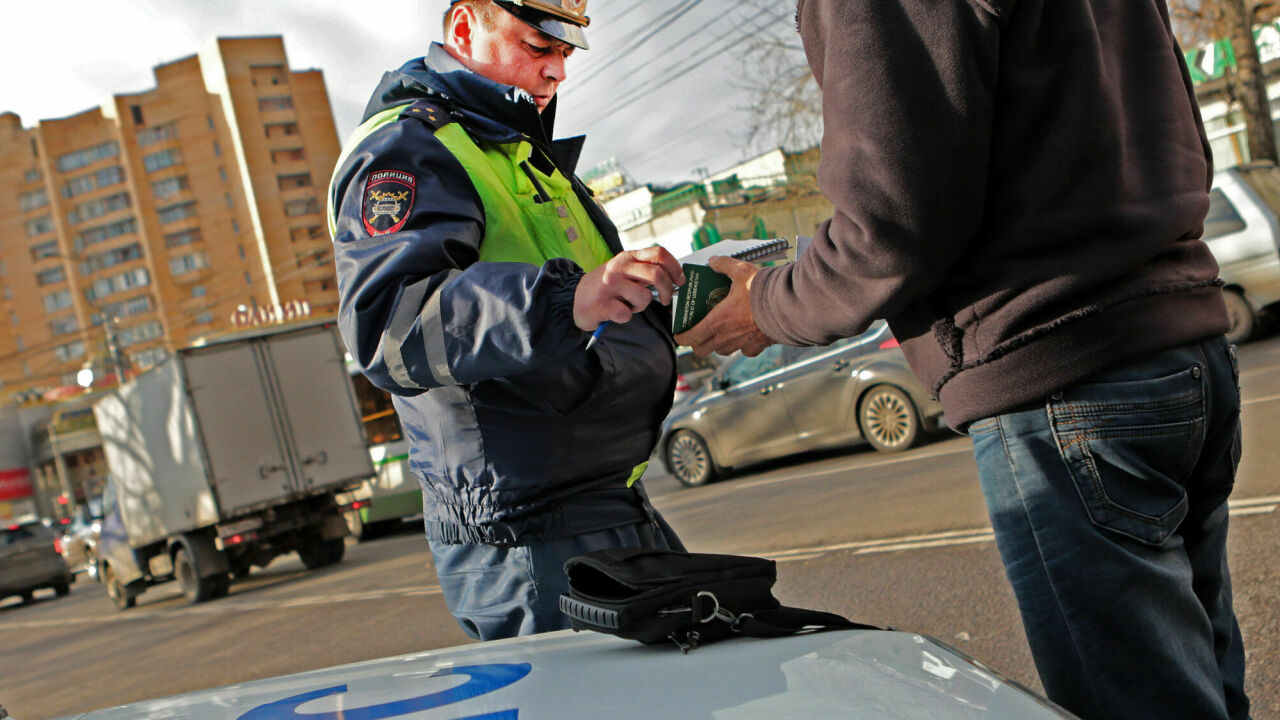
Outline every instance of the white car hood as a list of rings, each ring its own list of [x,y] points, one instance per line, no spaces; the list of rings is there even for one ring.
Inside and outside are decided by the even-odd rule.
[[[1072,717],[957,652],[923,636],[898,632],[853,630],[767,640],[738,638],[712,643],[684,655],[672,644],[647,646],[605,635],[567,631],[418,653],[251,682],[91,712],[77,717],[89,720],[185,719],[190,720],[380,720],[385,717],[418,720],[524,720],[580,718],[642,719],[703,718],[714,720],[813,718],[1027,720]]]

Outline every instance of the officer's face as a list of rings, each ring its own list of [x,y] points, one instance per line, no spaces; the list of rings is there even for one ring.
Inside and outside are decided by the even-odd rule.
[[[455,19],[448,42],[467,66],[494,81],[523,89],[534,98],[539,112],[547,107],[561,82],[565,79],[565,64],[575,47],[549,37],[504,11],[497,10],[493,29],[487,29],[467,11]]]

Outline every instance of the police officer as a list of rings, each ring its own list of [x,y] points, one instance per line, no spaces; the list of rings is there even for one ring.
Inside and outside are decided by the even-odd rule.
[[[422,485],[426,534],[446,601],[465,632],[482,640],[567,628],[557,597],[568,588],[561,568],[568,557],[607,547],[644,546],[681,549],[679,539],[647,500],[640,480],[670,404],[676,376],[669,305],[673,287],[684,281],[678,262],[661,247],[623,253],[616,230],[573,171],[584,139],[551,140],[557,93],[570,54],[585,47],[586,0],[454,0],[445,15],[445,42],[385,75],[339,162],[330,190],[330,219],[340,291],[339,323],[350,352],[371,381],[390,393],[410,444],[410,466]],[[611,321],[600,342],[587,349],[590,332],[605,321]]]

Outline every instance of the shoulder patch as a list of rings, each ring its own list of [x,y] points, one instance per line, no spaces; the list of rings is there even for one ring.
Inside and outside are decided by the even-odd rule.
[[[371,173],[366,181],[362,204],[362,218],[365,229],[373,237],[398,231],[404,226],[412,209],[416,196],[416,178],[413,174],[399,170],[384,170]]]

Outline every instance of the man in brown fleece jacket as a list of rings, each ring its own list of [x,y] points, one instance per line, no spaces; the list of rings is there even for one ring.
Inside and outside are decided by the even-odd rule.
[[[862,332],[875,318],[887,318],[916,374],[942,400],[949,423],[971,435],[988,510],[1048,696],[1084,718],[1248,718],[1242,639],[1233,611],[1226,557],[1227,505],[1240,452],[1238,376],[1215,259],[1200,238],[1212,171],[1210,155],[1185,63],[1171,32],[1165,0],[799,0],[797,23],[811,67],[823,90],[825,129],[819,183],[836,210],[794,265],[764,269],[723,258],[712,266],[734,278],[733,292],[699,326],[675,339],[701,353],[759,352],[769,344],[821,345]]]

